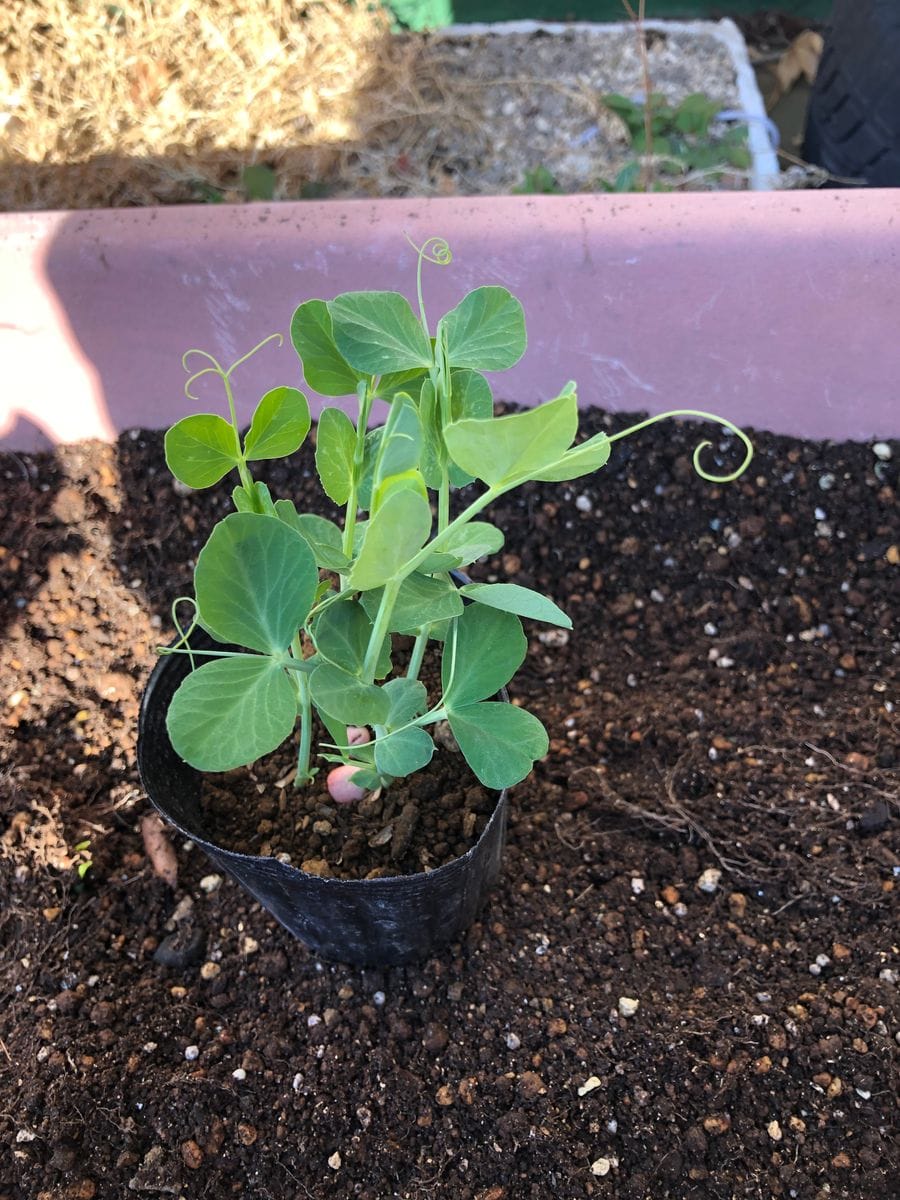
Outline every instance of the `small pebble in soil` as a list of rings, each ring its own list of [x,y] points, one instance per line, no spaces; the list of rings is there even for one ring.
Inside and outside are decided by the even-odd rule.
[[[385,993],[381,991],[377,991],[373,994],[372,999],[373,1003],[378,1007],[385,1005],[386,998]]]
[[[518,1050],[521,1046],[521,1039],[514,1033],[507,1033],[505,1040],[507,1048],[512,1051]]]
[[[336,1150],[328,1159],[328,1166],[333,1170],[339,1170],[342,1164],[342,1159],[340,1153]]]
[[[188,1045],[184,1051],[184,1056],[187,1061],[195,1061],[199,1056],[200,1051],[198,1045]]]
[[[632,893],[636,896],[641,895],[645,889],[645,883],[643,878],[639,877],[633,877],[631,880],[631,887]]]
[[[592,1074],[577,1090],[578,1097],[583,1097],[598,1087],[602,1086],[602,1081],[596,1076]]]
[[[773,1141],[780,1142],[783,1136],[781,1126],[777,1120],[773,1120],[768,1124],[767,1129],[768,1135]]]
[[[223,876],[216,874],[210,874],[201,878],[199,886],[204,893],[211,894],[219,889],[223,881]]]
[[[205,982],[216,978],[221,972],[221,968],[219,964],[211,961],[205,961],[200,968],[200,976]]]
[[[697,887],[703,892],[709,894],[714,894],[718,888],[722,875],[722,870],[715,868],[708,868],[703,871],[698,880]]]
[[[890,445],[885,442],[878,442],[872,445],[872,451],[877,458],[882,461],[889,461],[892,457],[892,450]]]
[[[602,1177],[607,1175],[611,1169],[612,1164],[610,1158],[602,1157],[595,1160],[591,1165],[591,1174]]]
[[[637,1012],[639,1007],[640,1001],[635,998],[621,996],[618,1000],[618,1011],[620,1016],[626,1019],[633,1017]]]
[[[232,1073],[232,1078],[239,1082],[245,1081],[247,1077],[247,1073],[245,1069],[241,1068],[237,1068]]]

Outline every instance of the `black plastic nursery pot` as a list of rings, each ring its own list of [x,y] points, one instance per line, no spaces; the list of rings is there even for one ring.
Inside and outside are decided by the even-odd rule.
[[[202,848],[215,865],[245,887],[261,904],[318,957],[358,965],[399,965],[422,960],[470,926],[499,873],[505,840],[507,809],[506,791],[502,792],[478,842],[464,855],[430,872],[368,880],[345,880],[315,876],[276,859],[230,851],[211,842],[205,833],[200,800],[202,775],[174,752],[166,725],[166,716],[173,694],[192,667],[189,655],[164,655],[154,668],[143,696],[139,719],[137,758],[143,788],[163,818]],[[200,629],[191,635],[191,646],[198,650],[222,648]]]

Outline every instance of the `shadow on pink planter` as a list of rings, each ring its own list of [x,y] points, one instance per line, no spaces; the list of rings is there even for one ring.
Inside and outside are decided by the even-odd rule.
[[[452,266],[428,270],[425,298],[433,314],[452,306],[471,286],[501,282],[523,300],[531,343],[523,363],[505,376],[499,397],[528,404],[550,397],[570,377],[578,382],[581,401],[615,411],[659,411],[680,406],[718,410],[736,422],[794,436],[863,439],[900,433],[900,416],[892,385],[898,310],[896,264],[900,249],[900,198],[892,191],[691,195],[530,197],[294,203],[0,215],[0,349],[6,369],[5,410],[0,410],[0,444],[15,450],[97,436],[111,441],[121,430],[138,425],[162,428],[197,407],[183,395],[182,353],[197,346],[230,363],[270,332],[286,332],[292,311],[301,300],[372,286],[413,292],[415,255],[405,239],[443,235],[455,252]],[[278,382],[299,383],[299,365],[288,342],[257,355],[235,375],[239,414],[246,419],[262,391]],[[212,384],[199,394],[211,410],[221,411],[222,399]]]

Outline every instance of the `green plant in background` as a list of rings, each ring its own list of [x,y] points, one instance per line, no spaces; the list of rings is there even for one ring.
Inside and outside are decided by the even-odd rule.
[[[561,194],[562,190],[552,174],[542,163],[534,169],[526,172],[522,183],[513,189],[513,194],[529,195],[548,194]]]
[[[647,112],[644,103],[613,93],[603,96],[603,104],[624,121],[637,158],[624,166],[614,181],[599,180],[600,189],[607,191],[670,190],[687,176],[698,172],[718,178],[730,168],[747,170],[751,162],[745,126],[733,126],[721,132],[713,132],[714,117],[722,105],[703,94],[693,92],[674,107],[659,93],[650,93]],[[646,157],[650,155],[653,168],[648,181],[645,170]]]
[[[206,352],[188,351],[184,367],[202,359],[185,388],[206,374],[218,376],[225,390],[229,417],[202,413],[180,420],[165,436],[166,460],[175,477],[192,488],[208,488],[236,470],[239,482],[231,494],[236,511],[218,523],[196,559],[192,619],[221,645],[200,653],[183,638],[163,653],[191,653],[193,667],[174,695],[166,718],[173,747],[198,770],[222,771],[251,762],[279,746],[299,726],[296,784],[304,784],[316,774],[312,756],[313,715],[327,732],[318,756],[332,766],[328,784],[334,799],[348,801],[426,766],[434,755],[433,726],[446,720],[472,771],[485,786],[498,789],[519,782],[548,750],[547,734],[534,714],[495,699],[523,662],[527,647],[522,618],[571,628],[571,622],[552,600],[516,583],[470,583],[450,574],[503,547],[504,533],[480,515],[493,501],[528,481],[567,482],[602,468],[614,442],[668,416],[693,415],[726,425],[744,442],[745,460],[731,475],[711,476],[698,463],[706,441],[695,452],[694,465],[703,478],[726,483],[747,468],[753,448],[741,430],[711,414],[684,409],[648,419],[614,435],[599,434],[579,444],[576,386],[569,382],[554,399],[521,413],[496,418],[486,373],[512,368],[526,350],[522,304],[502,286],[477,287],[430,327],[421,286],[423,263],[449,264],[449,246],[435,238],[416,251],[418,312],[396,291],[364,291],[302,302],[293,315],[290,334],[309,386],[324,396],[353,397],[355,421],[340,407],[325,407],[318,422],[315,461],[323,492],[344,511],[342,524],[297,509],[252,475],[257,463],[292,455],[304,441],[312,423],[306,397],[294,387],[277,387],[264,394],[243,437],[238,428],[231,380],[246,355],[226,370]],[[431,697],[419,677],[426,651],[436,652],[440,683]],[[383,427],[368,428],[376,399],[390,406]],[[397,634],[413,639],[401,670],[394,644]],[[467,488],[454,515],[450,497]]]

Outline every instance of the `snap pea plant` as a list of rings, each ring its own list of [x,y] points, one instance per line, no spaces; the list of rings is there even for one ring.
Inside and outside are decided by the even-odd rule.
[[[299,727],[295,783],[302,786],[317,774],[311,755],[314,712],[327,733],[318,755],[330,765],[329,788],[343,802],[427,766],[436,748],[428,729],[445,720],[473,773],[488,788],[500,789],[522,780],[548,749],[547,733],[534,714],[496,698],[525,658],[522,617],[571,629],[571,621],[551,599],[515,583],[470,583],[451,574],[502,548],[503,532],[478,516],[497,499],[528,481],[566,482],[597,470],[608,461],[612,443],[668,416],[697,416],[727,426],[743,441],[745,460],[731,475],[709,475],[698,462],[707,441],[695,450],[694,465],[704,479],[725,483],[744,471],[754,451],[747,437],[727,420],[695,410],[679,410],[576,443],[578,420],[575,384],[532,410],[495,418],[490,385],[482,372],[510,369],[525,352],[526,334],[522,304],[502,286],[483,286],[469,293],[430,330],[423,299],[422,264],[450,262],[447,242],[432,237],[417,252],[418,316],[403,295],[387,291],[361,291],[300,304],[291,321],[291,336],[309,386],[327,397],[355,397],[356,422],[339,407],[325,407],[318,422],[314,462],[323,490],[344,512],[342,526],[315,513],[299,513],[289,498],[273,499],[266,484],[253,477],[254,464],[294,453],[312,424],[306,397],[293,387],[278,387],[264,394],[242,439],[235,416],[231,376],[249,354],[227,369],[203,351],[188,351],[185,369],[198,357],[206,364],[190,374],[186,394],[201,375],[215,374],[224,386],[230,419],[210,413],[187,416],[165,434],[166,460],[175,477],[191,488],[207,488],[235,470],[234,511],[217,524],[195,562],[192,625],[166,653],[192,654],[192,668],[175,693],[166,718],[173,747],[188,763],[203,771],[226,771],[270,753]],[[430,699],[419,673],[429,646],[440,653],[440,693]],[[414,638],[402,671],[394,669],[394,634]],[[188,639],[197,624],[221,646],[197,650]],[[383,427],[368,430],[376,398],[390,405]],[[458,515],[451,516],[451,491],[475,483]]]

